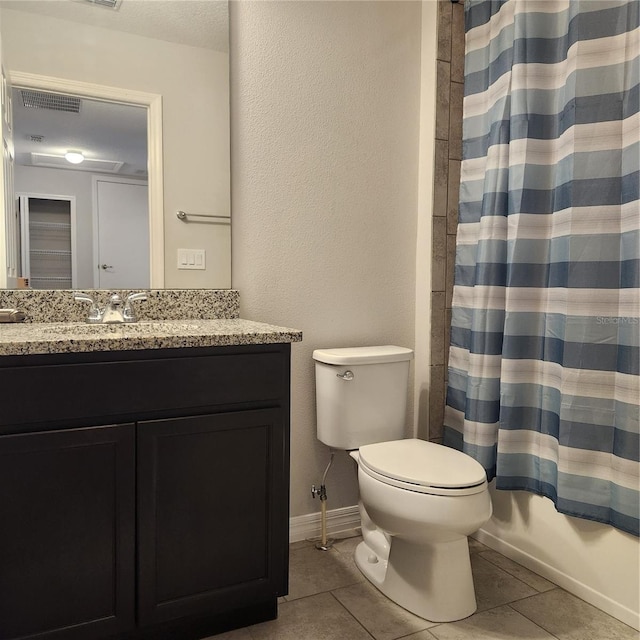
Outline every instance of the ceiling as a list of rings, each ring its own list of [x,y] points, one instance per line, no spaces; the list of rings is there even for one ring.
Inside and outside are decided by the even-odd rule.
[[[59,111],[42,108],[24,107],[21,88],[14,88],[12,98],[13,106],[15,161],[17,165],[32,165],[46,167],[109,173],[140,178],[147,178],[147,110],[143,107],[104,102],[82,98],[78,113]],[[72,150],[83,151],[87,161],[79,165],[68,164],[63,158],[64,154]]]
[[[79,114],[24,107],[20,88],[13,89],[14,140],[16,165],[55,166],[59,168],[100,172],[110,170],[89,161],[101,160],[122,163],[117,174],[145,178],[147,173],[146,108],[82,99]],[[115,9],[94,4],[85,0],[0,0],[0,8],[38,14],[186,45],[228,52],[228,0],[118,0]],[[67,150],[83,150],[88,161],[79,165],[71,165],[60,159]],[[33,157],[32,153],[58,157],[56,158]]]
[[[228,36],[228,0],[119,0],[115,9],[94,4],[86,0],[0,0],[0,7],[54,17],[75,22],[116,30],[166,41],[225,52],[229,51]]]

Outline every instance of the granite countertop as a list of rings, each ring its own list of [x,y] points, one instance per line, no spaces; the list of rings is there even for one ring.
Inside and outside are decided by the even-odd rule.
[[[297,342],[302,340],[302,332],[298,330],[235,318],[231,319],[145,321],[134,323],[108,324],[88,324],[79,322],[29,323],[0,323],[0,356],[103,351],[126,351],[131,350],[264,344]]]

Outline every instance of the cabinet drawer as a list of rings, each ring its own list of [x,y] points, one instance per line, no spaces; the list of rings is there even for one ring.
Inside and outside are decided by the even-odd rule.
[[[288,358],[278,349],[266,352],[147,358],[59,364],[39,364],[28,366],[0,368],[0,388],[5,399],[0,408],[0,431],[11,425],[53,424],[88,418],[108,420],[116,416],[135,416],[156,415],[165,411],[177,412],[189,409],[248,403],[277,401],[288,388]]]

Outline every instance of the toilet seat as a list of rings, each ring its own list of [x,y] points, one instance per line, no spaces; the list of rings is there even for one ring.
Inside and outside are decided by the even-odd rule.
[[[359,467],[364,473],[386,484],[415,492],[445,496],[454,496],[469,495],[485,491],[487,487],[486,472],[478,462],[466,454],[451,448],[418,439],[405,439],[371,444],[360,447],[358,455]]]

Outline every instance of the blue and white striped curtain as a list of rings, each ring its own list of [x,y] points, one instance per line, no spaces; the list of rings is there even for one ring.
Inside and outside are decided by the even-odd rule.
[[[483,464],[498,489],[530,491],[551,498],[560,512],[607,523],[638,536],[639,532],[640,301],[639,102],[639,1],[571,0],[465,0],[466,37],[463,153],[444,443],[469,453]]]

